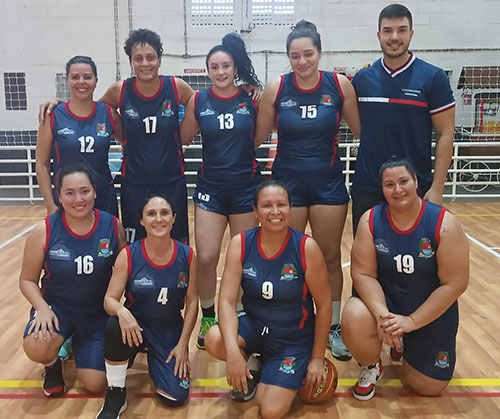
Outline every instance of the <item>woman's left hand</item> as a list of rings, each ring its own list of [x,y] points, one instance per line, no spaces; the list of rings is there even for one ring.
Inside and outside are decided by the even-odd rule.
[[[416,329],[413,319],[409,316],[405,316],[397,314],[392,313],[388,313],[387,315],[381,316],[379,324],[383,332],[388,334],[392,337],[399,337]]]
[[[325,385],[326,379],[324,364],[324,359],[315,357],[310,360],[308,365],[307,370],[306,386],[316,388],[322,384]]]
[[[187,345],[181,344],[180,343],[174,347],[170,353],[166,361],[168,363],[175,357],[174,375],[178,376],[181,378],[185,378],[189,376],[190,370],[189,350]]]
[[[246,91],[249,96],[252,96],[252,100],[256,101],[258,104],[260,101],[262,96],[262,92],[260,90],[258,86],[252,85],[244,84],[240,86],[242,87],[242,89]]]

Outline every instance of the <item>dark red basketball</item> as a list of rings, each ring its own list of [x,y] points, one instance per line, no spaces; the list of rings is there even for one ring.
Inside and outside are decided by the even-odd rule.
[[[324,367],[326,376],[327,376],[325,384],[317,387],[308,387],[304,386],[298,391],[298,395],[305,401],[309,403],[320,403],[325,401],[331,398],[334,394],[336,390],[338,383],[338,374],[336,369],[333,363],[325,357],[324,362]]]

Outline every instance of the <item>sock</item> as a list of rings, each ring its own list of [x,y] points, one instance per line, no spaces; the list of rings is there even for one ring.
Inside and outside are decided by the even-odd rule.
[[[236,305],[236,311],[238,312],[243,311],[243,306],[241,302],[238,302]]]
[[[332,316],[331,325],[336,325],[340,324],[340,315],[341,305],[341,301],[332,301]]]
[[[210,299],[206,300],[200,300],[200,304],[202,309],[202,313],[203,317],[210,317],[215,318],[215,304],[214,299]]]
[[[59,357],[56,357],[55,359],[47,364],[44,364],[45,367],[50,367],[52,366],[58,361]]]
[[[123,388],[125,387],[125,383],[127,371],[127,363],[116,365],[112,365],[105,361],[106,371],[106,376],[109,387],[116,387]]]

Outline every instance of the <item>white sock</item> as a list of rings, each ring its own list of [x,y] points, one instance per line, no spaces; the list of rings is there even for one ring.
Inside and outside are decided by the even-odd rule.
[[[341,301],[332,301],[332,316],[331,325],[335,325],[340,324],[340,315],[341,305]]]
[[[239,312],[239,311],[243,311],[243,306],[241,302],[238,302],[236,305],[236,311]]]
[[[110,387],[115,387],[124,388],[126,379],[128,363],[121,364],[115,365],[110,364],[107,362],[105,362],[106,370],[106,375],[109,388]]]
[[[200,300],[200,304],[202,308],[209,308],[215,305],[215,300],[213,297],[212,299],[202,300]]]

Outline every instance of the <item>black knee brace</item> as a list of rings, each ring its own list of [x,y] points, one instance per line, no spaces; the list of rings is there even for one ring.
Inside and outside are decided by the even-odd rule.
[[[108,319],[106,326],[106,335],[104,345],[104,355],[106,360],[117,362],[124,361],[128,360],[131,354],[131,348],[127,345],[123,344],[122,339],[122,335],[120,325],[117,317],[113,316]]]
[[[160,402],[165,406],[173,408],[179,407],[183,405],[185,401],[186,400],[176,400],[170,399],[164,396],[164,395],[157,392],[157,396]]]

